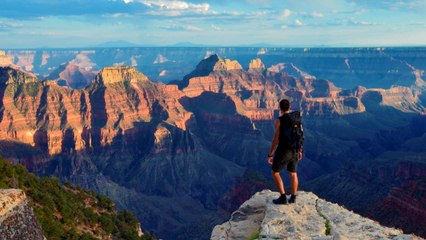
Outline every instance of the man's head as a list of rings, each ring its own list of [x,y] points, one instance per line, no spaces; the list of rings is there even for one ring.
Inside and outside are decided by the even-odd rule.
[[[280,110],[283,112],[287,112],[290,108],[290,102],[286,99],[284,99],[279,102]]]

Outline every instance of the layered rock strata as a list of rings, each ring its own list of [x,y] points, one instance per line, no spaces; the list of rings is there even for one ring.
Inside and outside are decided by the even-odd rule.
[[[33,74],[11,67],[0,68],[0,153],[10,161],[22,163],[32,171],[42,175],[54,175],[61,179],[107,194],[121,207],[134,211],[147,229],[154,231],[161,237],[170,237],[181,231],[210,232],[209,225],[203,230],[186,229],[199,219],[199,213],[214,214],[210,225],[223,220],[218,204],[248,167],[269,175],[270,168],[265,163],[265,154],[268,150],[273,132],[272,121],[278,114],[278,101],[283,98],[290,99],[292,108],[303,111],[306,130],[306,149],[305,160],[300,164],[301,179],[310,180],[328,172],[336,172],[345,161],[363,161],[390,149],[400,148],[405,141],[410,141],[409,147],[423,150],[424,145],[421,139],[425,124],[413,118],[425,113],[421,73],[416,88],[397,87],[387,90],[358,87],[344,91],[329,81],[314,77],[304,68],[288,63],[269,69],[258,59],[252,61],[247,71],[239,63],[212,55],[201,62],[183,81],[167,85],[150,81],[145,75],[130,67],[108,67],[100,71],[87,88],[79,90],[61,86],[54,81],[39,81]],[[189,201],[195,209],[190,213],[186,211]],[[162,217],[164,212],[174,212],[166,217]],[[85,69],[80,63],[74,63],[81,69]],[[78,58],[84,60],[84,54]],[[234,209],[226,208],[227,212]]]

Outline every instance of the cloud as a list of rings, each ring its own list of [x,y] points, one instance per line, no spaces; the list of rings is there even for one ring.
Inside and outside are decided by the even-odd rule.
[[[280,25],[277,26],[281,29],[285,29],[283,30],[293,28],[298,28],[306,26],[308,26],[308,25],[303,23],[301,20],[297,19],[296,18],[292,24]]]
[[[348,2],[363,6],[365,6],[369,8],[374,8],[385,9],[395,11],[426,11],[426,1],[424,0],[373,0],[375,1],[369,0],[347,0]]]
[[[271,0],[246,0],[244,1],[252,4],[256,4],[260,5],[258,4],[262,5],[269,4],[273,1]]]
[[[324,14],[320,12],[314,11],[313,11],[310,16],[313,17],[324,17]]]
[[[356,20],[355,18],[350,18],[348,19],[338,19],[332,22],[328,22],[327,25],[332,26],[368,26],[379,25],[379,24],[375,22],[363,21]]]
[[[291,10],[287,9],[284,9],[282,12],[280,17],[286,19],[284,18],[288,18],[292,13]]]
[[[368,10],[364,8],[361,8],[361,9],[346,11],[340,11],[335,9],[330,12],[333,14],[339,14],[358,15],[368,12]]]
[[[188,1],[174,0],[87,0],[1,0],[0,16],[4,18],[21,19],[26,19],[39,18],[53,16],[85,16],[89,15],[112,16],[120,16],[140,14],[175,16],[186,14],[204,14],[213,13],[210,10],[210,4],[206,3],[192,3]]]
[[[414,22],[410,24],[411,26],[426,27],[426,22]]]
[[[222,31],[222,28],[219,27],[213,24],[212,23],[211,28],[215,31]]]
[[[203,31],[203,29],[195,26],[189,25],[179,25],[173,24],[173,25],[162,27],[160,28],[170,31],[187,31],[192,32]]]
[[[6,22],[0,21],[0,32],[6,32],[14,29],[18,29],[23,27],[25,26],[21,23],[10,22]]]
[[[294,22],[294,26],[300,27],[304,25],[299,19],[296,19]]]
[[[1,0],[0,16],[4,18],[19,19],[29,19],[46,17],[51,16],[71,16],[96,15],[122,13],[130,13],[144,12],[149,8],[145,5],[140,3],[126,1],[129,3],[127,3],[121,0],[120,1],[96,0],[85,1],[79,0],[68,0],[64,1],[56,0],[46,0],[42,1],[38,0]]]
[[[15,34],[20,35],[38,36],[45,36],[49,37],[56,36],[61,36],[62,34],[55,32],[45,32],[29,31],[18,31],[16,32],[15,33]]]
[[[352,25],[361,25],[365,26],[378,25],[378,24],[374,22],[362,21],[358,21],[352,20],[348,22]]]
[[[198,13],[202,14],[204,13],[208,13],[210,8],[210,5],[206,3],[196,4],[188,2],[183,1],[157,0],[156,1],[152,0],[139,0],[139,2],[151,8],[155,11],[164,12],[185,12]],[[130,0],[125,0],[128,1],[132,1]]]

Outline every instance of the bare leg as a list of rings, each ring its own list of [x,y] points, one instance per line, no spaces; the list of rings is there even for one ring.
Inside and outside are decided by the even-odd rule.
[[[292,195],[296,195],[297,194],[298,186],[298,177],[296,172],[289,172],[290,176],[291,184],[291,193]]]
[[[284,194],[285,193],[284,189],[284,185],[281,177],[279,172],[276,172],[272,171],[272,175],[273,179],[278,191],[279,191],[280,194]]]

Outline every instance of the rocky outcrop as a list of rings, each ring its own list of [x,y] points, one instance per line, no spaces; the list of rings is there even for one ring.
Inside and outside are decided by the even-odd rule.
[[[25,194],[22,190],[14,189],[0,189],[0,234],[1,238],[5,240],[20,239],[28,239],[41,240],[45,239],[40,225],[34,214],[32,209],[29,205],[28,200]]]
[[[276,73],[283,73],[286,75],[292,76],[298,78],[311,79],[315,79],[315,77],[303,71],[296,66],[292,63],[279,63],[275,65],[273,65],[267,69],[269,71],[267,72]]]
[[[62,87],[51,81],[40,81],[33,75],[20,70],[7,67],[8,68],[0,68],[0,82],[2,86],[0,92],[0,103],[2,107],[0,111],[0,134],[3,138],[22,142],[39,148],[51,154],[80,150],[89,147],[93,147],[112,143],[114,138],[141,121],[149,121],[159,113],[163,112],[163,117],[171,116],[169,122],[183,129],[190,116],[175,99],[183,94],[172,86],[157,85],[152,83],[141,73],[130,67],[109,67],[101,71],[89,87],[80,91]],[[170,114],[162,110],[167,108]]]
[[[171,61],[168,59],[164,56],[160,54],[158,54],[157,58],[154,60],[153,64],[161,64]]]
[[[9,66],[13,64],[13,57],[9,56],[7,56],[5,51],[0,50],[0,66]]]
[[[355,97],[344,92],[329,81],[325,80],[318,80],[302,71],[293,65],[290,65],[293,71],[291,75],[287,72],[281,71],[278,65],[278,70],[270,69],[264,74],[264,66],[260,59],[256,59],[251,62],[248,72],[241,69],[223,71],[223,67],[216,68],[215,66],[222,66],[226,62],[231,62],[222,59],[216,55],[213,55],[201,62],[195,71],[185,77],[183,81],[179,83],[182,90],[187,97],[195,97],[207,91],[218,93],[224,93],[232,98],[236,105],[238,113],[245,116],[254,121],[267,121],[274,118],[274,110],[278,108],[278,101],[285,97],[290,98],[293,108],[302,110],[311,115],[323,115],[327,116],[351,114],[365,112],[365,108],[359,97]],[[297,78],[295,77],[293,72],[298,72]],[[286,65],[282,65],[283,70]]]
[[[366,103],[367,107],[374,111],[383,106],[389,106],[404,112],[410,112],[421,113],[426,114],[426,109],[423,104],[419,97],[412,88],[408,87],[400,86],[395,86],[389,89],[370,89],[365,92],[362,96],[362,101]]]
[[[257,72],[262,73],[266,68],[261,59],[259,58],[255,59],[254,59],[249,63],[249,67],[248,71],[251,72]]]
[[[59,85],[64,86],[68,86],[75,89],[81,89],[89,85],[92,80],[95,77],[96,73],[87,71],[72,63],[68,63],[58,66],[60,67],[44,78],[47,80],[55,80]]]
[[[278,193],[265,190],[256,194],[242,205],[239,209],[232,214],[229,221],[214,228],[211,236],[211,240],[252,239],[342,239],[421,239],[413,235],[406,235],[400,230],[382,226],[378,223],[347,210],[339,205],[331,203],[319,198],[312,193],[306,192],[299,192],[296,203],[288,205],[276,205],[272,203],[273,199],[279,197]]]
[[[132,82],[143,81],[149,81],[147,77],[132,67],[122,66],[118,66],[114,67],[107,67],[100,71],[96,79],[96,81],[100,81],[104,84],[109,84],[123,82],[128,81]]]
[[[202,78],[205,77],[212,76],[214,75],[218,77],[223,76],[227,76],[233,73],[237,74],[243,70],[242,66],[235,60],[233,61],[229,59],[224,59],[220,57],[216,54],[214,54],[201,61],[196,67],[196,69],[189,74],[185,76],[183,80],[179,84],[181,88],[188,87],[191,83],[191,79],[199,79],[197,80],[193,80],[195,85],[195,81],[199,83],[204,82],[203,80],[208,78]]]

